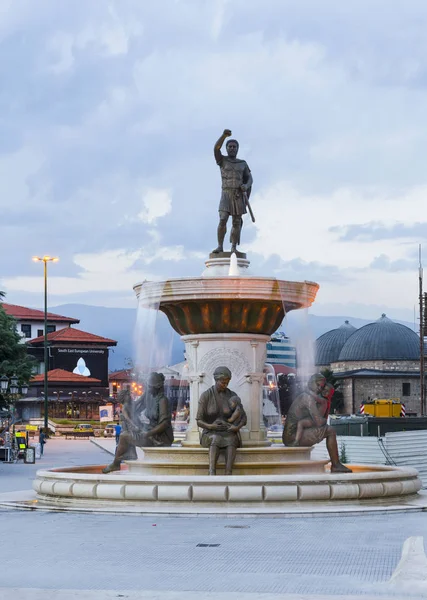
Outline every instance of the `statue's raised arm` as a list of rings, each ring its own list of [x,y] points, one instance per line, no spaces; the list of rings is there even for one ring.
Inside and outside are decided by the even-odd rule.
[[[214,154],[216,162],[220,168],[222,183],[222,190],[219,208],[219,223],[217,232],[218,246],[213,252],[217,254],[224,252],[223,245],[227,227],[227,222],[230,216],[232,217],[232,227],[230,236],[231,248],[231,253],[237,252],[237,246],[240,242],[240,236],[243,222],[242,215],[246,213],[249,205],[249,198],[253,181],[250,169],[246,161],[237,158],[239,143],[234,139],[229,139],[226,144],[227,156],[220,152],[226,138],[232,135],[232,131],[226,128],[214,147]],[[255,221],[252,211],[250,210],[252,220]]]
[[[231,130],[227,129],[225,129],[223,133],[220,138],[219,138],[215,144],[214,149],[214,153],[215,159],[218,165],[221,165],[223,158],[223,156],[221,152],[221,149],[226,138],[231,136],[232,134]]]

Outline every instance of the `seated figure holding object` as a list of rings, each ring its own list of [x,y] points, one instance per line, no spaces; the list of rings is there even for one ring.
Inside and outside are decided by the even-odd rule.
[[[331,462],[331,473],[348,473],[352,471],[340,462],[335,429],[326,423],[333,391],[326,383],[325,377],[320,374],[315,374],[309,379],[306,390],[299,394],[290,407],[283,430],[282,439],[285,446],[293,446],[297,445],[308,447],[318,443],[325,439]]]

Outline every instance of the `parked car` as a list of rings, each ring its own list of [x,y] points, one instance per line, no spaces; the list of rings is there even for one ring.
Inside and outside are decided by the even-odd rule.
[[[79,424],[74,427],[73,432],[74,433],[78,433],[85,434],[90,436],[94,436],[94,430],[91,424]]]
[[[106,437],[114,437],[115,435],[115,429],[116,423],[113,423],[106,425],[104,429],[104,434],[102,434]]]

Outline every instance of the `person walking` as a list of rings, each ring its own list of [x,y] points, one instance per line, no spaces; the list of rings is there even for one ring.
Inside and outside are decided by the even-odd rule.
[[[40,452],[41,456],[43,456],[44,450],[44,446],[46,442],[46,436],[42,429],[41,428],[39,432],[39,436]]]
[[[121,431],[122,429],[121,425],[118,422],[115,426],[115,433],[116,445],[118,445]]]

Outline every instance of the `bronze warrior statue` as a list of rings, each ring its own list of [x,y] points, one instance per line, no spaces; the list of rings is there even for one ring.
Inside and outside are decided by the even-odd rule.
[[[231,248],[231,253],[236,252],[237,245],[240,244],[240,236],[243,223],[242,215],[247,212],[246,207],[248,206],[253,221],[254,218],[248,202],[253,181],[250,169],[245,161],[237,158],[239,146],[238,142],[233,139],[228,141],[226,145],[227,157],[221,153],[221,148],[226,138],[231,136],[231,130],[225,129],[223,133],[214,146],[214,153],[215,159],[220,168],[222,181],[222,192],[219,207],[219,223],[217,232],[218,240],[218,246],[212,253],[219,253],[223,252],[223,244],[227,228],[227,222],[230,216],[232,217],[232,227],[230,236]]]
[[[135,447],[171,446],[174,440],[171,419],[171,412],[168,399],[164,393],[164,376],[160,373],[152,372],[149,377],[147,384],[147,389],[139,399],[132,401],[129,390],[125,391],[127,395],[123,403],[122,421],[123,427],[116,450],[114,461],[103,470],[104,473],[120,470],[121,461],[126,458],[136,458]]]
[[[203,447],[209,448],[209,475],[216,475],[216,470],[218,458],[221,451],[225,452],[225,475],[231,475],[236,455],[236,449],[242,445],[240,433],[240,429],[247,423],[247,416],[238,396],[227,387],[231,377],[231,371],[226,367],[218,367],[213,374],[215,382],[213,386],[201,394],[198,405],[197,424],[202,430],[200,442]]]
[[[330,403],[334,390],[333,386],[326,383],[325,377],[320,374],[315,374],[309,379],[306,390],[301,393],[292,403],[286,418],[282,439],[285,446],[311,446],[320,442],[326,438],[326,443],[331,462],[331,473],[348,473],[352,471],[340,462],[335,429],[327,424],[327,420],[330,407]]]

